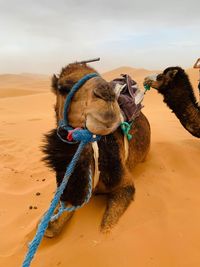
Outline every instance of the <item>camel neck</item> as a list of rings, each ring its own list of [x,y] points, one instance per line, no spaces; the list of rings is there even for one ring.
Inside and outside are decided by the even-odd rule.
[[[194,96],[193,95],[185,94],[185,96],[181,97],[181,101],[180,98],[180,93],[177,97],[177,95],[172,96],[172,94],[170,97],[165,95],[164,98],[164,102],[166,102],[168,106],[172,109],[176,116],[187,131],[188,131],[194,136],[200,138],[200,109],[194,99],[193,100]]]
[[[181,123],[187,131],[189,131],[192,135],[200,138],[200,108],[198,107],[196,98],[195,98],[191,84],[187,80],[179,82],[176,86],[171,87],[166,89],[168,90],[163,90],[162,92],[164,96],[164,101],[175,114],[180,121]]]

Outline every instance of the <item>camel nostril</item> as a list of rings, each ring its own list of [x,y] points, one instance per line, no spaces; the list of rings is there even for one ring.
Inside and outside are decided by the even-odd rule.
[[[114,92],[111,87],[102,88],[104,87],[100,88],[95,88],[93,91],[94,96],[103,100],[106,101],[112,102],[116,100],[116,97]]]

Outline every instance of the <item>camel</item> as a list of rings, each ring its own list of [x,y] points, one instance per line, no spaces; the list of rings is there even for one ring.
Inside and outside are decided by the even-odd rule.
[[[86,82],[73,97],[68,112],[68,118],[70,125],[74,128],[81,127],[86,128],[95,135],[101,135],[101,139],[97,143],[99,156],[98,157],[99,179],[93,190],[93,194],[105,194],[107,197],[107,205],[100,226],[100,231],[106,233],[110,231],[133,200],[135,192],[133,177],[131,173],[136,164],[145,160],[150,147],[150,126],[148,120],[142,112],[134,121],[133,125],[130,131],[133,137],[129,144],[129,149],[128,158],[125,160],[125,151],[124,136],[120,127],[121,119],[121,112],[113,89],[110,83],[106,81],[99,75],[91,79]],[[83,203],[86,195],[88,184],[88,174],[91,166],[93,180],[95,175],[95,163],[94,152],[92,144],[87,144],[83,151],[72,175],[62,195],[61,200],[67,205],[79,205]],[[54,75],[52,79],[52,89],[56,97],[55,111],[57,124],[63,117],[63,109],[66,98],[73,85],[86,75],[90,73],[98,73],[92,68],[88,64],[72,63],[62,69],[59,76]],[[72,144],[64,143],[58,138],[56,129],[54,129],[45,135],[46,142],[43,148],[45,154],[44,161],[55,171],[57,184],[59,186],[65,174],[66,167],[71,160],[77,148],[78,144]],[[45,234],[46,237],[53,237],[60,233],[67,221],[71,218],[73,213],[64,212],[56,221],[50,222]]]
[[[161,73],[157,75],[150,76],[145,78],[144,84],[153,88],[157,89],[158,93],[162,94],[164,98],[164,101],[168,106],[175,114],[183,126],[189,133],[198,138],[200,138],[200,108],[197,103],[193,90],[192,86],[189,80],[188,76],[182,68],[178,67],[169,67]]]
[[[199,69],[199,77],[198,82],[199,96],[199,106],[200,104],[200,58],[198,58],[195,63],[193,67],[193,68],[198,69]]]

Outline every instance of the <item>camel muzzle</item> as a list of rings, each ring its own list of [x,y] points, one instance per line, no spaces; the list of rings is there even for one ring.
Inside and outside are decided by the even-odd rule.
[[[151,87],[155,89],[157,89],[154,85],[155,81],[156,83],[157,81],[158,74],[154,74],[146,77],[145,78],[143,83],[144,87]]]

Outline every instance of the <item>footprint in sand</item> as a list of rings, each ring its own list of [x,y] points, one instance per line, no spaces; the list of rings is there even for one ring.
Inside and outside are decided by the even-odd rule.
[[[16,125],[16,123],[15,123],[9,122],[11,123],[4,123],[7,125]]]
[[[33,119],[28,119],[28,121],[39,121],[43,119],[40,118],[31,118]]]
[[[2,126],[15,125],[17,124],[13,122],[11,122],[1,121]]]
[[[2,139],[4,140],[0,140],[0,147],[2,145],[3,146],[7,145],[11,145],[15,144],[15,141],[11,139]]]

